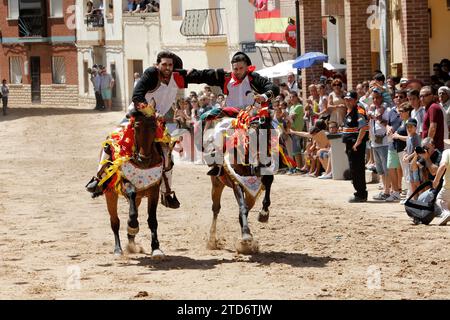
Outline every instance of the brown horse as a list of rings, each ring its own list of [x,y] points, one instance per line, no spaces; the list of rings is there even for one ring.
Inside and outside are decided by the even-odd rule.
[[[257,192],[250,192],[241,182],[237,180],[236,175],[243,177],[255,177],[254,167],[237,162],[235,156],[232,164],[225,161],[221,176],[211,176],[212,192],[211,191],[213,219],[211,224],[209,238],[207,246],[208,249],[217,249],[216,226],[217,222],[217,218],[221,208],[220,202],[222,193],[225,187],[230,187],[233,191],[239,207],[239,220],[241,228],[241,239],[236,244],[236,248],[239,253],[248,254],[255,253],[259,250],[257,241],[253,239],[249,226],[248,219],[248,213],[254,207],[259,191],[265,190],[262,210],[259,212],[258,221],[265,223],[268,222],[269,217],[270,195],[271,186],[274,179],[273,174],[261,175],[255,179],[260,179],[261,186]],[[260,129],[266,129],[267,135],[266,134],[267,142],[270,142],[270,134],[271,122],[269,117],[255,126],[254,127],[258,133]],[[237,155],[236,148],[234,154]],[[271,151],[267,150],[268,154]],[[248,158],[248,153],[245,157]]]
[[[128,234],[128,250],[131,252],[140,252],[143,250],[135,244],[135,237],[139,230],[138,213],[138,208],[143,197],[148,198],[148,218],[147,222],[151,232],[151,239],[152,257],[159,258],[163,258],[164,254],[159,248],[159,243],[157,233],[158,224],[156,215],[160,189],[161,177],[154,183],[150,186],[142,190],[138,190],[126,177],[123,177],[120,186],[122,193],[129,202],[129,215],[127,232]],[[150,117],[145,116],[137,111],[134,122],[135,142],[134,154],[127,164],[134,167],[138,172],[145,172],[140,169],[149,169],[153,168],[157,173],[160,167],[162,173],[163,160],[159,149],[159,145],[155,141],[157,121],[154,116]],[[109,188],[105,193],[106,201],[111,223],[111,227],[113,231],[115,239],[115,244],[114,255],[120,255],[123,253],[120,242],[119,234],[120,224],[117,207],[119,194],[114,188]]]

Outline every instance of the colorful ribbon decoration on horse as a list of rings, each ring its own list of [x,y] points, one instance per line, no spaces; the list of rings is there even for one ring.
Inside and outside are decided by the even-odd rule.
[[[109,163],[105,170],[105,174],[98,185],[101,186],[109,179],[114,176],[114,177],[109,183],[106,189],[114,188],[119,193],[121,193],[120,183],[122,179],[122,175],[120,173],[120,169],[124,162],[129,161],[133,155],[135,150],[134,125],[135,120],[132,116],[129,123],[126,127],[111,133],[109,139],[103,143],[103,148],[108,145],[112,153],[112,161],[108,160],[104,160],[99,164],[103,165]],[[155,140],[153,141],[170,144],[174,142],[170,135],[163,119],[158,119],[157,124]]]

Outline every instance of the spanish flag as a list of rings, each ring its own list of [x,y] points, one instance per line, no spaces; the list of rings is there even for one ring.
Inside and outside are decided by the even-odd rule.
[[[285,41],[285,32],[288,25],[289,17],[281,17],[280,10],[276,9],[271,11],[255,11],[255,41]]]

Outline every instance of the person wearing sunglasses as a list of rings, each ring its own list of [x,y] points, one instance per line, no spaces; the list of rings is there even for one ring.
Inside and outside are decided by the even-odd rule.
[[[435,103],[435,97],[432,89],[430,86],[426,86],[421,89],[420,94],[420,100],[426,111],[424,119],[422,134],[422,139],[429,137],[433,138],[436,148],[440,150],[440,151],[444,150],[444,137],[448,137],[448,129],[447,125],[444,121],[444,113],[442,108],[439,104]]]

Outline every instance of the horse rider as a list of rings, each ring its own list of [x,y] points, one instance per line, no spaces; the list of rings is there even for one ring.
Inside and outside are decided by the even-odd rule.
[[[132,102],[128,108],[127,118],[136,111],[144,110],[147,105],[153,99],[156,105],[156,116],[161,118],[170,110],[179,89],[187,88],[189,81],[186,70],[182,70],[183,64],[182,59],[170,51],[163,51],[157,54],[156,65],[147,69],[135,87],[133,95]],[[167,207],[176,209],[179,208],[180,204],[174,193],[171,190],[172,170],[173,164],[168,143],[161,142],[164,162],[164,172],[163,181],[161,184],[161,203]],[[100,166],[97,174],[86,186],[87,191],[92,192],[94,197],[102,194],[106,186],[98,186],[104,172],[104,166]],[[103,150],[101,158],[102,163],[105,159],[110,160],[110,155]],[[126,122],[122,121],[121,125]]]
[[[254,72],[255,68],[252,64],[250,58],[244,52],[238,52],[233,55],[231,62],[232,68],[232,72],[227,72],[222,69],[214,69],[196,70],[194,69],[189,72],[189,83],[205,83],[211,86],[217,86],[221,88],[223,93],[227,96],[225,103],[225,107],[236,107],[240,109],[245,109],[255,103],[264,103],[275,97],[279,94],[279,88],[267,79]],[[207,174],[211,176],[220,176],[222,165],[216,162],[212,164],[212,168]],[[209,111],[214,114],[218,108]]]
[[[368,123],[364,108],[358,107],[358,97],[356,91],[348,91],[344,98],[347,109],[347,113],[344,119],[343,134],[342,136],[343,142],[346,146],[346,153],[348,157],[349,164],[353,185],[356,191],[353,197],[348,200],[352,203],[359,202],[367,202],[367,194],[365,172],[365,162],[366,142],[368,138]]]

